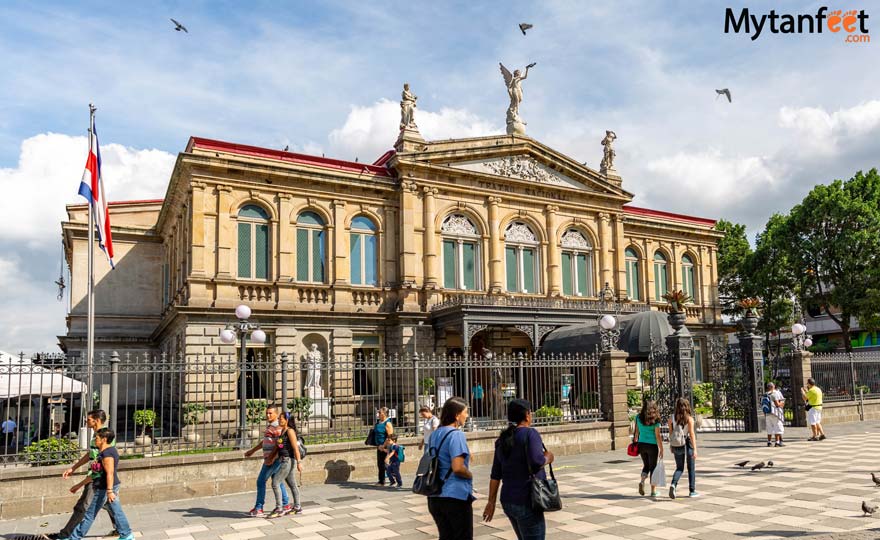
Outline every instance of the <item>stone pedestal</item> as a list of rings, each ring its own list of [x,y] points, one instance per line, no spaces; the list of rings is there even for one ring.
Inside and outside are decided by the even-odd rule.
[[[613,167],[611,168],[600,167],[600,174],[605,175],[609,182],[616,186],[620,187],[622,183],[622,178],[620,174]]]
[[[507,125],[506,131],[508,135],[519,135],[526,136],[525,125],[522,121],[516,120],[508,120]]]
[[[309,409],[310,413],[308,423],[310,428],[318,428],[329,427],[331,416],[331,408],[330,399],[324,397],[323,389],[319,387],[307,387],[304,392],[312,401]]]
[[[601,403],[605,419],[612,423],[612,449],[624,448],[629,442],[629,424],[627,398],[627,369],[626,360],[629,353],[619,350],[615,350],[602,353],[600,361],[600,373]]]
[[[812,353],[808,351],[794,351],[791,356],[791,393],[793,417],[792,425],[798,427],[807,427],[807,422],[805,405],[800,393],[800,388],[805,388],[807,379],[812,378],[811,363]]]
[[[412,126],[408,126],[400,131],[398,139],[395,143],[394,147],[397,152],[413,152],[422,151],[427,146],[425,140],[417,129]]]

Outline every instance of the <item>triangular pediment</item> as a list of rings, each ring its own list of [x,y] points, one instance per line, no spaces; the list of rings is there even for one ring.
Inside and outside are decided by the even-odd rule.
[[[454,168],[467,170],[544,184],[597,191],[583,184],[542,164],[526,154],[500,157],[489,158],[449,164]]]

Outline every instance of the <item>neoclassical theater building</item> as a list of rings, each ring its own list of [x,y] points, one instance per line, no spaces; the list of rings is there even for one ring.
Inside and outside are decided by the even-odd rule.
[[[706,335],[721,333],[721,314],[717,294],[716,240],[714,220],[631,206],[633,195],[613,168],[591,168],[525,135],[511,134],[425,142],[415,128],[406,128],[390,151],[371,164],[346,161],[193,137],[178,156],[164,199],[110,203],[117,268],[96,256],[96,350],[182,354],[235,353],[234,347],[220,344],[219,335],[238,304],[248,304],[269,338],[260,348],[301,358],[313,343],[330,356],[386,351],[451,353],[486,347],[496,353],[539,352],[545,338],[557,328],[593,322],[603,309],[625,313],[668,309],[662,294],[681,288],[694,299],[686,308],[688,327],[695,336],[697,380],[705,369]],[[86,262],[87,214],[85,205],[70,205],[62,228],[72,284],[67,334],[58,338],[67,354],[84,354],[86,338]],[[610,291],[616,302],[600,305],[600,294]]]

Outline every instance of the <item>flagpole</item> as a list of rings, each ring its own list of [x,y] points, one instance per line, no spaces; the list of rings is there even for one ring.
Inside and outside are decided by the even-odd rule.
[[[87,389],[88,395],[86,401],[87,411],[93,410],[93,399],[94,394],[93,385],[94,357],[94,327],[95,323],[94,302],[94,242],[95,228],[94,203],[89,203],[88,208],[88,261],[87,265],[88,275],[87,308],[87,381]],[[89,103],[90,114],[89,133],[89,156],[92,152],[93,130],[96,107]],[[113,414],[114,410],[109,412]]]

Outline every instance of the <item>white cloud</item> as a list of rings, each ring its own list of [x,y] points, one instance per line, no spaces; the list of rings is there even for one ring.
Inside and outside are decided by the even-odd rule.
[[[0,240],[26,244],[29,248],[44,249],[60,240],[60,222],[66,218],[65,204],[85,202],[77,194],[88,148],[86,138],[46,132],[23,140],[17,167],[0,169],[0,191],[15,195],[0,198],[0,215],[4,215],[4,227],[0,228]],[[101,145],[102,167],[105,188],[110,201],[159,198],[163,198],[175,158],[172,154],[157,150],[139,150],[112,143]]]
[[[880,101],[873,100],[848,108],[843,108],[831,113],[820,107],[781,108],[779,112],[779,123],[781,127],[791,130],[801,148],[811,152],[817,152],[824,155],[836,154],[840,149],[840,145],[862,137],[880,127]]]
[[[0,256],[0,290],[11,292],[5,295],[3,308],[0,312],[0,348],[11,353],[22,351],[27,353],[40,351],[57,352],[57,336],[65,333],[66,302],[58,302],[55,296],[56,292],[47,279],[44,286],[28,274],[28,269],[23,261],[13,254]]]

